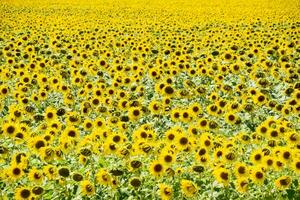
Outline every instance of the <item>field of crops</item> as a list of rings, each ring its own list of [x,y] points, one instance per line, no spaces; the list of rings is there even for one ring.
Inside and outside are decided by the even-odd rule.
[[[235,199],[300,199],[300,0],[151,0],[0,0],[0,199],[32,200],[128,199],[134,200],[163,199],[216,199],[220,200]]]

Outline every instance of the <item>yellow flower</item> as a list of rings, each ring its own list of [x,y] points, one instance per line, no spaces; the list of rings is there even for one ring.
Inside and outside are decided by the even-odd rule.
[[[189,142],[189,138],[184,134],[179,134],[177,138],[177,146],[175,146],[179,148],[177,149],[183,150],[187,148],[189,145],[190,147]]]
[[[162,200],[167,200],[171,199],[173,194],[173,190],[171,186],[164,184],[159,184],[159,193]]]
[[[83,194],[84,195],[91,196],[95,194],[95,189],[93,184],[88,180],[85,180],[81,182],[80,187],[81,185],[81,190]]]
[[[234,169],[235,174],[238,178],[243,177],[247,177],[248,175],[249,174],[247,165],[243,163],[239,162],[238,161],[235,165],[235,171]]]
[[[291,165],[293,170],[295,171],[293,172],[297,172],[295,173],[300,174],[300,159],[298,158],[296,158],[292,163]]]
[[[216,168],[213,172],[213,174],[215,178],[217,181],[225,186],[228,186],[230,181],[230,174],[229,170],[226,169],[222,167],[220,167]]]
[[[196,195],[198,191],[197,185],[192,182],[193,181],[187,180],[181,180],[180,185],[182,193],[187,197],[192,197]]]
[[[142,115],[142,110],[140,108],[136,107],[133,107],[129,109],[128,114],[130,120],[135,121],[139,119]]]
[[[180,120],[183,122],[188,123],[193,120],[193,116],[194,116],[191,110],[187,109],[183,109],[185,110],[181,110],[180,116]]]
[[[171,165],[174,161],[175,163],[175,155],[171,153],[165,151],[161,153],[159,157],[160,157],[160,161],[164,163],[166,165]]]
[[[104,169],[100,169],[96,175],[97,184],[98,183],[102,185],[107,186],[111,184],[111,175]]]
[[[153,161],[150,165],[149,170],[151,174],[157,177],[163,175],[165,168],[163,164],[161,162],[157,161]]]
[[[263,155],[264,156],[262,151],[260,149],[256,149],[258,150],[254,150],[251,154],[250,156],[250,160],[253,164],[258,165],[256,164],[261,164],[263,159]]]
[[[234,125],[237,121],[239,119],[237,115],[235,113],[229,112],[227,113],[226,113],[225,117],[225,121],[229,124]]]
[[[259,167],[253,167],[250,172],[251,178],[251,179],[254,183],[259,185],[263,184],[264,181],[266,177],[264,176],[266,176],[262,169]]]
[[[175,122],[176,122],[180,121],[181,117],[181,110],[177,108],[175,108],[171,110],[171,120]]]
[[[20,187],[16,189],[15,195],[15,199],[18,200],[27,200],[31,199],[32,194],[30,189],[27,187]]]
[[[56,109],[55,109],[51,107],[47,107],[45,110],[45,118],[47,122],[51,122],[52,120],[56,120],[57,116],[56,113],[57,113]]]
[[[236,181],[236,187],[238,192],[243,193],[247,192],[248,190],[248,186],[249,182],[248,179],[243,177],[244,178],[238,178]]]
[[[148,107],[148,108],[152,114],[162,114],[164,113],[164,109],[163,111],[162,106],[160,102],[156,101],[151,101]]]
[[[29,172],[28,177],[30,181],[34,182],[39,184],[43,182],[44,176],[42,171],[35,168],[32,168]]]
[[[7,136],[12,137],[14,137],[16,133],[17,133],[19,128],[16,123],[10,122],[6,122],[8,123],[3,123],[1,128],[2,128],[3,133]]]
[[[263,159],[263,163],[262,161],[263,166],[269,169],[272,169],[274,167],[275,161],[273,157],[269,155],[268,156],[264,156]]]
[[[52,165],[46,165],[43,169],[43,171],[46,177],[50,180],[52,180],[56,178],[58,174],[56,166]]]
[[[12,180],[16,180],[21,178],[24,174],[24,173],[21,167],[17,165],[13,165],[9,168],[8,173],[9,171],[9,178]]]
[[[284,190],[288,188],[289,188],[292,182],[292,180],[290,176],[283,176],[279,177],[279,178],[275,180],[275,186],[280,190]]]

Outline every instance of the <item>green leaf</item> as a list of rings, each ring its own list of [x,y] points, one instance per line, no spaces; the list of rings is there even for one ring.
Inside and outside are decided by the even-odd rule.
[[[291,189],[288,189],[287,191],[287,195],[288,199],[295,199],[295,192],[296,194],[295,190]]]

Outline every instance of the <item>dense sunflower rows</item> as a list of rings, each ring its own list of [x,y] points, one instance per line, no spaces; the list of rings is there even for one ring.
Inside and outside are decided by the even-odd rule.
[[[224,1],[168,1],[122,0],[118,1],[42,0],[1,0],[0,6],[0,199],[181,199],[300,199],[300,19],[299,14],[300,4],[299,0],[248,1],[242,0]]]

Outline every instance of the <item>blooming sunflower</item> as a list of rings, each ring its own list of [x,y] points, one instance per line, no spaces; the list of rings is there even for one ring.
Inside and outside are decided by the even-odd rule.
[[[275,186],[280,190],[284,190],[290,187],[290,186],[292,182],[292,178],[289,176],[283,176],[279,177],[279,178],[275,180]]]
[[[163,165],[164,164],[158,161],[153,161],[150,165],[149,170],[151,174],[157,177],[163,175],[165,168],[165,166]]]
[[[111,184],[111,177],[109,173],[104,169],[103,168],[101,169],[97,172],[96,177],[97,183],[101,184],[102,185],[106,186]]]
[[[253,167],[250,172],[251,178],[251,179],[254,183],[259,185],[263,184],[264,180],[265,180],[266,176],[262,169],[259,167]]]
[[[15,199],[18,200],[26,200],[30,199],[32,195],[31,190],[27,187],[20,187],[16,189],[15,194]]]
[[[88,196],[92,196],[95,192],[95,189],[93,184],[88,180],[85,180],[81,182],[80,187],[81,185],[81,190],[83,194],[84,195]]]
[[[172,187],[166,184],[162,184],[164,183],[160,184],[159,185],[159,193],[162,200],[167,200],[171,199],[173,194],[173,190]]]
[[[187,197],[192,197],[196,195],[198,191],[197,185],[191,181],[189,180],[184,180],[186,179],[182,180],[181,179],[180,186],[181,190],[183,194]]]
[[[238,178],[236,181],[236,188],[238,192],[243,193],[247,192],[248,190],[248,186],[249,182],[248,179],[243,177],[244,178]]]
[[[216,168],[213,172],[213,174],[215,178],[217,181],[225,186],[228,186],[230,181],[230,174],[229,170],[226,169],[222,167],[220,167]]]

